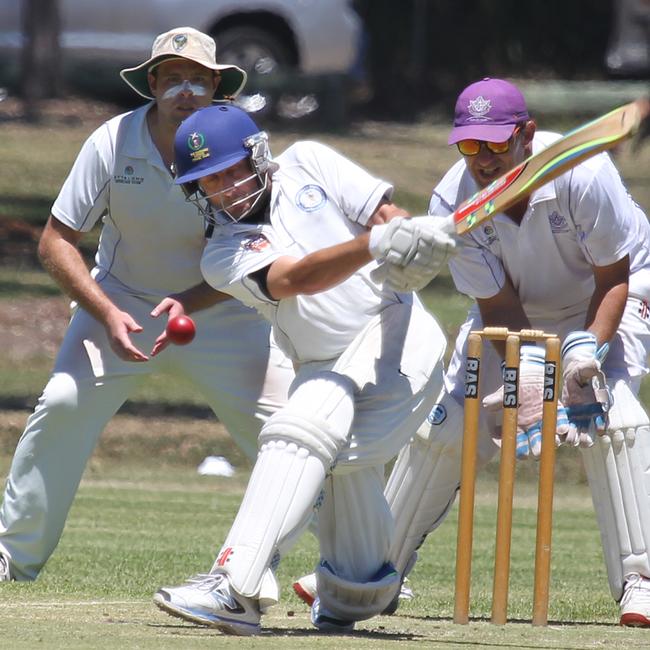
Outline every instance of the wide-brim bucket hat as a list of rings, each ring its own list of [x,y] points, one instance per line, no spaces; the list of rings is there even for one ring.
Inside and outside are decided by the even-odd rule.
[[[212,101],[220,101],[236,97],[246,83],[247,73],[236,65],[220,64],[216,63],[216,46],[214,40],[209,36],[191,27],[181,27],[170,30],[156,37],[153,44],[150,58],[136,67],[123,69],[119,74],[125,82],[142,97],[149,99],[154,99],[150,90],[147,76],[150,71],[165,60],[176,59],[187,59],[220,73],[220,82],[214,97]]]

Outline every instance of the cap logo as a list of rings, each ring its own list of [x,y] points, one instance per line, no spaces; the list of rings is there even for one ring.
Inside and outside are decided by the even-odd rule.
[[[187,44],[188,40],[187,35],[183,34],[178,34],[173,37],[172,41],[172,45],[175,51],[179,52],[184,49]]]
[[[187,145],[190,150],[190,157],[193,162],[197,162],[211,156],[208,148],[204,146],[205,139],[202,133],[194,132],[189,135],[187,142]]]
[[[469,100],[468,106],[468,110],[472,117],[468,119],[478,121],[486,121],[490,119],[487,115],[492,107],[491,100],[485,99],[480,95],[473,100]]]

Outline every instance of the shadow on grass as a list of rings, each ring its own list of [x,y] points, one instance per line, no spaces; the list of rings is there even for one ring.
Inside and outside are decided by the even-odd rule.
[[[57,286],[53,285],[48,285],[37,283],[27,283],[17,279],[16,281],[0,280],[0,293],[5,297],[18,295],[21,297],[52,297],[61,295],[61,292]],[[33,268],[37,268],[36,261]]]
[[[340,635],[321,632],[317,629],[297,628],[282,628],[270,626],[263,627],[261,633],[255,638],[263,639],[271,637],[277,637],[294,638],[303,637],[307,638],[322,637],[337,639],[347,638],[351,639],[370,639],[380,641],[416,641],[427,637],[410,632],[398,633],[379,630],[354,630],[351,634]],[[147,627],[166,630],[167,629],[177,631],[184,630],[190,632],[197,630],[209,630],[214,632],[215,636],[225,636],[216,628],[209,628],[205,626],[195,626],[190,624],[176,623],[148,623]]]
[[[117,412],[122,415],[131,415],[141,417],[162,417],[171,416],[179,418],[206,419],[215,419],[216,417],[209,407],[191,403],[173,403],[162,401],[134,401],[129,400]],[[34,408],[37,399],[31,394],[24,394],[20,395],[8,395],[0,396],[0,410],[30,410]]]
[[[549,620],[546,626],[539,627],[577,627],[604,628],[611,629],[616,626],[610,622],[573,620],[569,621],[565,620]],[[447,616],[415,616],[411,614],[393,614],[403,619],[414,619],[418,621],[427,621],[441,623],[453,623],[453,617]],[[532,620],[528,619],[508,618],[507,625],[511,624],[530,625],[532,628]],[[491,619],[487,616],[470,616],[469,623],[490,623]],[[543,646],[536,645],[532,646],[521,646],[517,645],[517,647],[527,647],[538,648]],[[459,623],[459,627],[463,627]],[[499,627],[495,625],[495,629]]]

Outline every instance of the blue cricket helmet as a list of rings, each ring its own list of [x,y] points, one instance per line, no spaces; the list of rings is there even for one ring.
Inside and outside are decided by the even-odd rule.
[[[246,112],[232,105],[215,105],[198,110],[182,122],[175,135],[175,154],[176,184],[183,184],[221,171],[252,155],[249,138],[260,133],[260,129]]]
[[[232,105],[216,105],[199,110],[182,122],[175,135],[175,182],[180,185],[188,201],[194,203],[209,224],[215,225],[240,221],[256,211],[269,190],[268,179],[272,164],[268,147],[268,137],[255,123],[246,112]],[[222,171],[245,159],[250,162],[250,172],[228,188],[224,188],[209,195],[202,189],[199,179]],[[230,194],[233,188],[252,179],[256,180],[255,188],[233,199]],[[249,203],[245,210],[240,209],[243,203]]]

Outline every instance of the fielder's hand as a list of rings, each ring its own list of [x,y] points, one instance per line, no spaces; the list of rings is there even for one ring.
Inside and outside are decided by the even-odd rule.
[[[522,345],[520,351],[520,363],[518,401],[516,454],[518,459],[526,459],[531,454],[536,458],[540,457],[542,440],[541,431],[541,425],[543,409],[544,375],[544,349],[533,345]],[[503,406],[503,386],[482,400],[483,407],[489,412],[499,412]],[[562,403],[558,401],[558,406],[556,430],[556,443],[559,443],[560,437],[567,434],[569,426],[565,409]],[[494,440],[500,446],[500,437]]]
[[[168,321],[179,316],[185,315],[185,311],[182,303],[173,296],[167,296],[149,313],[153,318],[157,318],[166,312],[168,316]],[[155,340],[151,353],[152,357],[157,355],[165,349],[171,343],[164,328],[162,332]]]
[[[604,433],[607,427],[607,413],[610,407],[611,399],[604,374],[600,368],[608,350],[608,343],[598,348],[595,335],[586,331],[574,331],[567,336],[562,346],[563,383],[562,400],[569,411],[569,430],[564,441],[574,446],[591,446],[594,441],[591,433],[592,428],[599,434]]]

